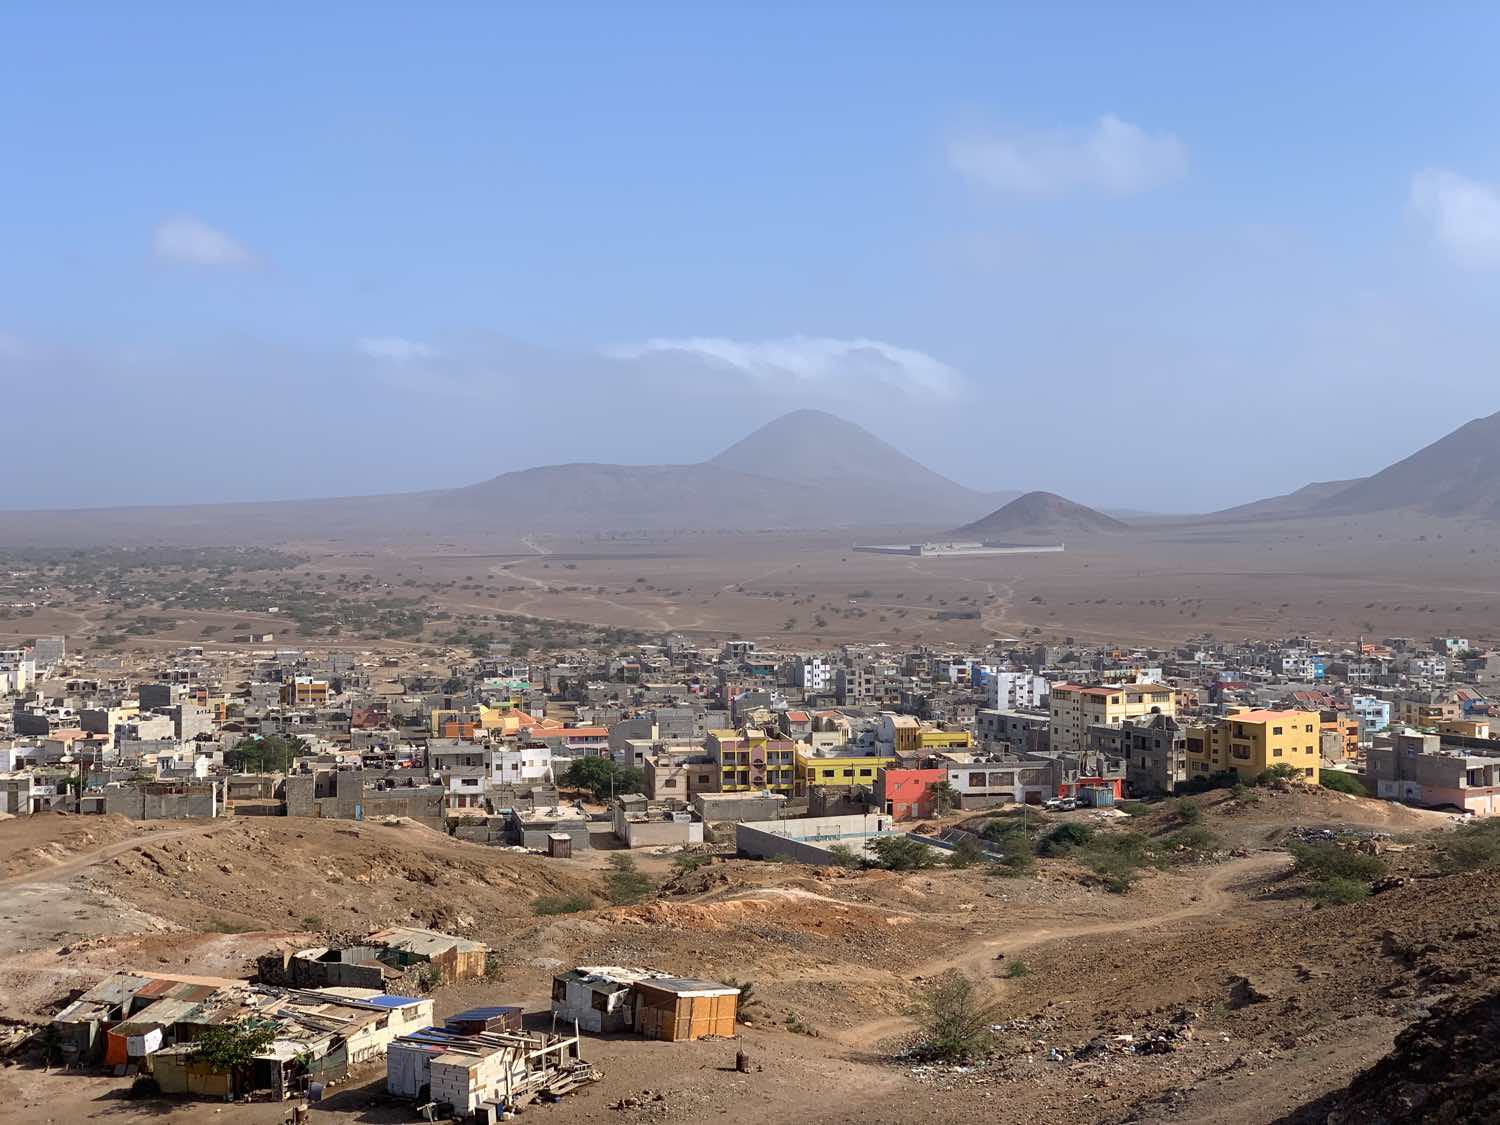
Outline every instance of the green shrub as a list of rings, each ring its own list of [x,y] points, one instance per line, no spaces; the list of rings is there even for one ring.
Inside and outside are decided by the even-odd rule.
[[[947,862],[950,867],[957,868],[966,868],[984,859],[983,849],[977,838],[966,834],[961,838],[947,857]]]
[[[1175,862],[1196,861],[1208,854],[1220,850],[1222,843],[1217,836],[1204,825],[1194,824],[1166,835],[1152,843],[1153,860],[1160,866],[1166,866]]]
[[[1201,807],[1186,798],[1181,798],[1175,803],[1174,810],[1175,816],[1182,824],[1191,826],[1199,823],[1203,816]]]
[[[1029,967],[1024,961],[1018,960],[1012,960],[1007,963],[1004,974],[1005,977],[1013,979],[1023,977],[1030,973]]]
[[[842,844],[837,844],[827,848],[833,866],[845,868],[856,868],[862,865],[862,860],[860,856],[852,847]]]
[[[1292,781],[1300,778],[1302,774],[1298,768],[1284,762],[1275,764],[1259,775],[1255,780],[1256,785],[1263,786],[1282,781]]]
[[[1320,881],[1337,878],[1368,881],[1378,878],[1386,873],[1386,864],[1379,858],[1331,843],[1294,843],[1288,848],[1294,858],[1296,872],[1314,881]]]
[[[1195,777],[1177,783],[1173,790],[1175,796],[1205,793],[1212,790],[1229,788],[1241,782],[1236,770],[1228,769],[1210,775]]]
[[[1320,775],[1320,785],[1331,790],[1360,797],[1367,797],[1372,796],[1362,780],[1357,776],[1348,772],[1332,770],[1321,770]]]
[[[593,905],[593,899],[587,894],[574,894],[538,897],[532,904],[533,913],[537,915],[555,915],[579,912],[590,909]]]
[[[1135,833],[1096,834],[1085,846],[1076,850],[1075,857],[1112,893],[1125,893],[1130,889],[1142,870],[1152,859],[1150,846],[1145,837]]]
[[[928,982],[919,993],[910,1013],[918,1024],[920,1035],[920,1052],[928,1057],[955,1063],[986,1057],[992,1053],[996,1044],[989,1027],[999,1019],[998,1006],[983,999],[978,985],[956,969],[949,969]]]
[[[1500,866],[1500,820],[1485,820],[1459,828],[1440,844],[1439,865],[1449,872],[1478,870]]]
[[[1066,855],[1077,849],[1090,843],[1097,832],[1092,826],[1075,823],[1065,823],[1056,826],[1043,837],[1037,848],[1037,854],[1048,857]]]
[[[1334,876],[1316,881],[1310,884],[1308,890],[1309,896],[1327,905],[1342,905],[1361,901],[1369,896],[1370,890],[1367,883],[1359,880],[1338,876]]]
[[[640,901],[655,889],[655,883],[639,870],[633,858],[627,855],[616,854],[609,857],[608,862],[610,869],[605,876],[606,891],[610,902],[615,905],[630,905]]]
[[[989,873],[996,876],[1017,877],[1030,873],[1035,867],[1035,857],[1029,843],[1023,840],[1017,846],[1006,850],[1000,859],[990,866]]]
[[[869,851],[873,853],[875,865],[889,870],[904,871],[926,869],[935,865],[938,858],[936,849],[908,836],[896,835],[877,838],[869,844]]]

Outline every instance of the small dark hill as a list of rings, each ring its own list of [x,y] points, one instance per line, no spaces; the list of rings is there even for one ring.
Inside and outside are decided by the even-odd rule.
[[[1111,533],[1126,530],[1128,524],[1050,492],[1034,491],[1021,496],[979,520],[955,529],[951,534],[957,539],[997,540],[1009,536],[1019,536]]]

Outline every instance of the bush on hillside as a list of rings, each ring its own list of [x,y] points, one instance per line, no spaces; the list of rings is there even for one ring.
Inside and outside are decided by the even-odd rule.
[[[1069,822],[1057,825],[1042,838],[1037,847],[1037,854],[1048,857],[1066,855],[1079,848],[1089,844],[1096,834],[1096,830],[1088,825]]]
[[[1370,792],[1362,780],[1356,775],[1344,771],[1326,770],[1320,770],[1320,785],[1331,790],[1360,797],[1371,797]]]
[[[1440,865],[1449,872],[1480,870],[1500,866],[1500,820],[1483,820],[1460,828],[1440,843]]]
[[[875,866],[896,871],[906,871],[930,868],[936,864],[938,857],[936,849],[910,837],[902,835],[882,837],[870,842],[869,849],[873,855]]]
[[[1228,769],[1209,775],[1191,778],[1176,784],[1173,790],[1174,795],[1179,796],[1205,793],[1213,790],[1230,788],[1241,782],[1236,770]]]
[[[989,1027],[1000,1019],[999,1005],[984,1000],[977,985],[956,969],[949,969],[930,981],[920,992],[910,1013],[918,1024],[920,1035],[919,1054],[944,1062],[959,1063],[987,1057],[997,1046]]]

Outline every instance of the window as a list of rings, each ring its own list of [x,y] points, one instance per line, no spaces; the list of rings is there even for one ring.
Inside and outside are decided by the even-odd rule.
[[[842,771],[843,776],[851,778],[855,776],[855,772],[853,768],[847,768]]]
[[[1273,757],[1279,758],[1283,756],[1283,751],[1281,747],[1276,747],[1273,751]]]
[[[667,778],[662,781],[662,788],[674,788],[677,786],[677,782],[675,778]]]
[[[1272,733],[1279,736],[1283,734],[1283,728],[1280,726],[1274,726]]]
[[[861,768],[859,771],[859,777],[869,777],[873,776],[873,770],[868,768]]]

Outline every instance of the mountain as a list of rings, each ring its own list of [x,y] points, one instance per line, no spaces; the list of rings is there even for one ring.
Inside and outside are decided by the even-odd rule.
[[[1369,477],[1309,484],[1291,493],[1215,512],[1203,519],[1215,522],[1331,515],[1354,515],[1413,508],[1432,515],[1500,520],[1500,413],[1470,421],[1446,436]]]
[[[1472,420],[1434,443],[1327,498],[1316,509],[1321,514],[1356,514],[1412,507],[1434,515],[1500,519],[1500,411],[1487,417]]]
[[[508,472],[477,484],[428,492],[284,502],[120,508],[42,512],[0,512],[0,544],[74,545],[84,543],[211,543],[298,538],[419,537],[514,528],[567,532],[631,529],[804,529],[854,525],[936,526],[973,517],[1018,494],[973,491],[934,472],[857,425],[822,411],[799,410],[768,423],[707,461],[695,464],[629,465],[570,463]]]
[[[1008,536],[1086,534],[1117,532],[1128,528],[1128,524],[1050,492],[1034,491],[1021,496],[979,520],[955,529],[951,534],[958,539],[996,540]]]
[[[1211,513],[1207,518],[1216,521],[1232,521],[1283,518],[1310,513],[1327,500],[1360,482],[1361,478],[1346,480],[1310,483],[1288,494],[1266,498]]]

